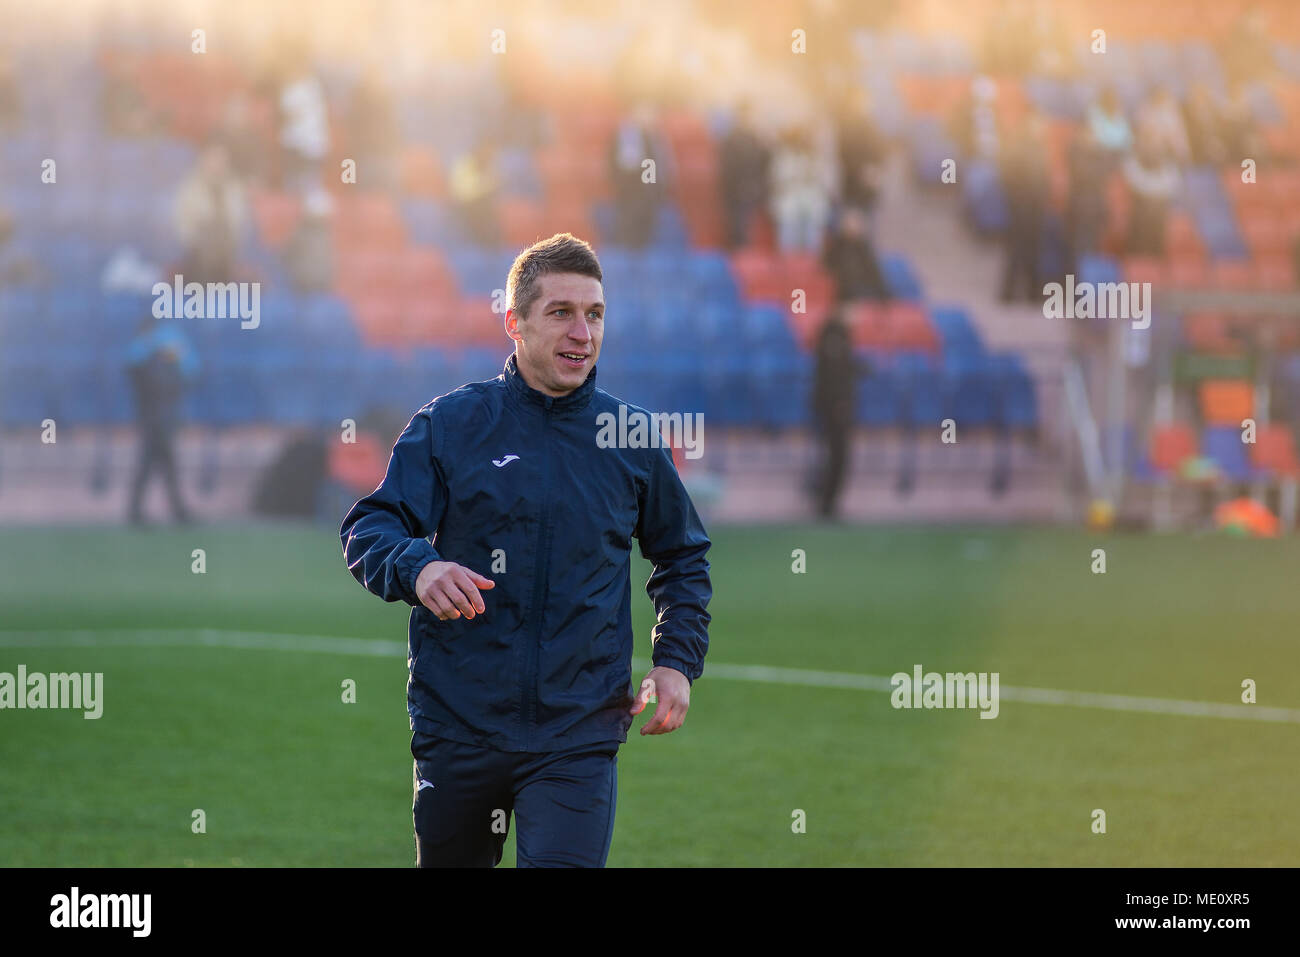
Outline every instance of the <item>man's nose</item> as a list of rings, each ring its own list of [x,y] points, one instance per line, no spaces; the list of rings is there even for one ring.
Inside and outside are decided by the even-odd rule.
[[[582,342],[589,342],[592,338],[590,333],[589,326],[586,320],[582,318],[578,318],[575,322],[571,323],[568,332],[569,337]]]

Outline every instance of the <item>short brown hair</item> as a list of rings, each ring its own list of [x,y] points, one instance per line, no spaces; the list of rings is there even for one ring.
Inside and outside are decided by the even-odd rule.
[[[588,243],[566,232],[556,234],[547,239],[538,241],[521,252],[515,260],[508,274],[506,293],[507,306],[524,318],[540,294],[538,281],[541,276],[554,273],[575,273],[591,277],[603,282],[603,272],[594,251]]]

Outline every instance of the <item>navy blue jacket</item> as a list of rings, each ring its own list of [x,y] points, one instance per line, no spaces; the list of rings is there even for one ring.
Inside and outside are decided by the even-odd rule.
[[[654,567],[645,587],[656,609],[652,661],[695,679],[702,673],[710,618],[709,540],[666,448],[599,448],[597,415],[618,412],[621,400],[595,387],[595,367],[581,387],[562,397],[550,397],[526,385],[512,355],[496,379],[467,384],[419,409],[395,444],[383,483],[351,508],[340,527],[344,554],[352,575],[376,596],[410,604],[408,707],[412,728],[456,741],[508,751],[550,751],[596,742],[624,742],[632,719],[631,539]],[[454,561],[496,582],[482,593],[486,612],[471,619],[440,620],[415,597],[414,588],[420,570],[431,560]]]

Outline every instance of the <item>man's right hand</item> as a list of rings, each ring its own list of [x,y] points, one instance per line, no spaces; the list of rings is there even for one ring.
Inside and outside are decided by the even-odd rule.
[[[476,614],[484,614],[485,606],[480,591],[495,588],[494,582],[455,562],[434,561],[424,565],[417,578],[414,592],[422,604],[437,615],[441,621],[461,618],[473,619]]]

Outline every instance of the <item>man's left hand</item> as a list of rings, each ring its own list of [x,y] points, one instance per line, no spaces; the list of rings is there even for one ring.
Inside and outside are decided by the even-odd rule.
[[[633,716],[643,712],[650,697],[657,696],[657,707],[652,719],[641,728],[641,735],[669,733],[681,727],[689,707],[690,683],[684,674],[672,668],[658,666],[651,669],[641,684],[640,691],[630,711]]]

